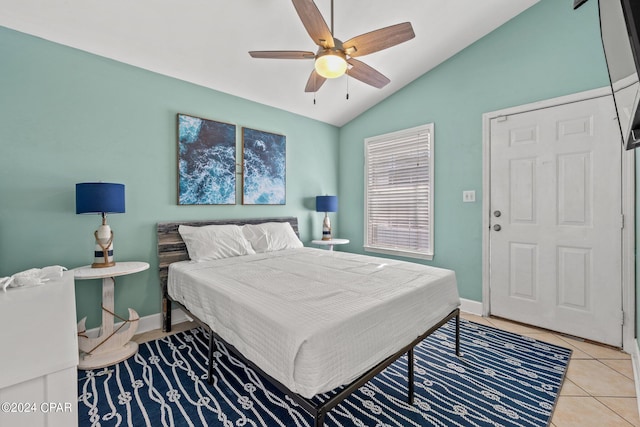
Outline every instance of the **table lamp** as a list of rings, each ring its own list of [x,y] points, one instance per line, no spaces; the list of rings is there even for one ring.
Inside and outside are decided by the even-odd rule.
[[[332,196],[327,195],[323,196],[316,196],[316,212],[325,212],[325,216],[323,222],[322,240],[332,240],[331,229],[331,225],[330,220],[328,216],[328,212],[337,212],[338,201],[337,196]]]
[[[115,265],[113,254],[113,233],[106,221],[106,213],[125,213],[125,207],[124,185],[120,184],[99,182],[97,183],[80,183],[76,184],[76,214],[102,214],[102,225],[94,233],[96,246],[94,252],[94,263],[90,266],[93,268],[101,268],[110,267]]]

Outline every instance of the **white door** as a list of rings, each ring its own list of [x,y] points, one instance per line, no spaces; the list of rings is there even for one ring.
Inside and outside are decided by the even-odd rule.
[[[621,239],[622,235],[621,182],[621,144],[613,104],[609,97],[601,97],[492,119],[490,125],[490,274],[490,314],[617,346],[622,346]]]

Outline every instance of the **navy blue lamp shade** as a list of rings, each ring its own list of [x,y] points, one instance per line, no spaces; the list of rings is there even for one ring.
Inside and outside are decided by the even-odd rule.
[[[125,212],[124,184],[104,183],[99,183],[82,183],[76,184],[76,214],[83,214],[121,213]]]
[[[99,183],[80,183],[76,184],[76,214],[102,214],[102,225],[94,233],[95,240],[94,259],[93,268],[102,268],[115,266],[115,262],[113,256],[113,232],[106,222],[106,213],[125,213],[125,202],[124,185],[122,184],[97,182]]]
[[[338,204],[338,200],[337,196],[332,196],[327,195],[323,196],[316,196],[316,212],[337,212]]]
[[[331,228],[331,224],[327,212],[337,212],[338,204],[338,200],[337,196],[332,196],[326,195],[324,196],[316,196],[316,212],[325,212],[325,216],[323,221],[322,240],[332,240]]]

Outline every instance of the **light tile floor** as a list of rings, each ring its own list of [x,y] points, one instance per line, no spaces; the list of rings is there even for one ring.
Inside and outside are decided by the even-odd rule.
[[[572,349],[573,353],[552,420],[552,427],[592,427],[640,426],[640,420],[635,390],[633,369],[630,354],[608,347],[585,342],[559,334],[493,317],[488,318],[462,313],[462,318]],[[137,336],[133,339],[140,343],[157,339],[168,334],[155,330]],[[173,326],[173,333],[197,327],[196,323],[184,323]]]

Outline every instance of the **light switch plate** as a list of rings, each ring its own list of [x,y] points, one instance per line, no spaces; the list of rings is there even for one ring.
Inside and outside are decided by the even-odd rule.
[[[466,190],[468,191],[463,191],[463,202],[475,202],[475,190]]]

